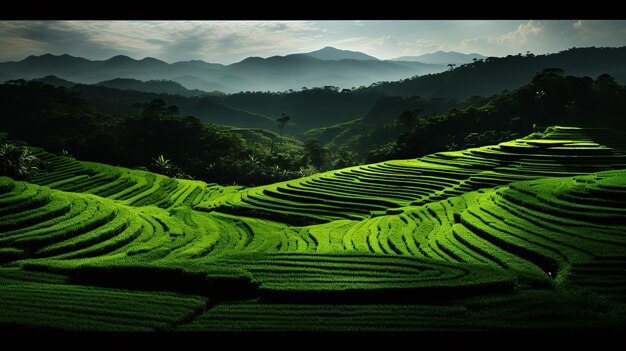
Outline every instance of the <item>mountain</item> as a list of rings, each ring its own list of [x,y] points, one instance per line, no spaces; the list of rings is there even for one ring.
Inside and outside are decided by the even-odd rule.
[[[384,61],[346,59],[338,60],[322,60],[301,54],[294,54],[285,56],[275,56],[267,58],[251,57],[227,67],[226,71],[235,76],[254,77],[253,85],[248,90],[262,90],[281,91],[289,89],[301,89],[301,87],[312,87],[335,86],[342,88],[349,88],[367,85],[381,81],[390,81],[402,79],[418,75],[440,72],[445,70],[445,66],[425,64],[415,62],[403,63]],[[259,85],[266,88],[259,89]]]
[[[140,80],[125,78],[117,78],[112,80],[104,81],[98,83],[95,85],[125,90],[133,90],[142,92],[157,93],[161,93],[174,95],[193,96],[200,96],[209,95],[209,93],[195,89],[191,90],[186,88],[178,82],[169,80],[152,80],[144,82]]]
[[[446,67],[442,65],[425,64],[416,62],[401,62],[381,61],[361,53],[352,52],[330,48],[325,48],[317,52],[265,58],[251,57],[230,65],[213,64],[198,60],[176,62],[171,64],[154,58],[134,59],[127,56],[119,55],[103,61],[94,61],[67,55],[56,56],[49,54],[38,56],[30,56],[21,61],[0,63],[0,78],[13,79],[21,78],[30,79],[53,75],[59,78],[84,84],[94,84],[119,78],[132,79],[144,81],[159,80],[171,80],[180,83],[184,88],[231,93],[242,91],[282,91],[304,87],[335,86],[342,88],[349,88],[368,85],[380,81],[391,81],[426,74],[444,71]],[[342,58],[336,60],[322,59],[313,56]]]
[[[217,100],[217,97],[208,95],[200,96],[186,96],[179,94],[175,95],[160,93],[131,90],[123,90],[100,85],[92,85],[78,84],[67,90],[71,93],[77,93],[94,107],[99,112],[124,116],[141,114],[144,104],[156,99],[162,99],[168,104],[179,106],[181,115],[192,115],[206,123],[237,127],[264,128],[274,128],[275,124],[274,120],[260,114],[248,112],[241,109],[228,106]]]
[[[66,80],[57,77],[53,75],[50,75],[45,77],[33,79],[34,81],[38,81],[43,83],[57,87],[62,87],[69,88],[73,87],[77,83]]]
[[[581,77],[586,76],[595,78],[605,73],[614,76],[619,84],[626,84],[626,47],[614,48],[591,48],[575,48],[552,54],[538,55],[511,55],[501,58],[491,57],[484,60],[462,65],[454,69],[436,74],[431,74],[395,82],[385,82],[369,88],[391,96],[414,96],[465,99],[475,95],[490,96],[505,90],[515,89],[527,83],[538,73],[547,68],[560,68],[564,70],[564,74]]]
[[[404,61],[419,62],[423,63],[445,65],[452,64],[459,65],[473,62],[474,59],[482,60],[488,57],[475,53],[469,54],[465,54],[457,52],[452,51],[448,52],[441,51],[437,51],[437,52],[415,56],[402,56],[391,60],[394,61]]]
[[[328,46],[319,50],[303,54],[304,55],[308,56],[322,60],[341,60],[345,59],[356,60],[370,60],[379,61],[379,59],[361,52],[345,50],[338,49],[333,47]]]

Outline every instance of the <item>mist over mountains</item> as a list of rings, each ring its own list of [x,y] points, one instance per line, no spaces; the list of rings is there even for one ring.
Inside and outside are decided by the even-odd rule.
[[[169,63],[150,57],[139,60],[120,55],[101,61],[66,55],[52,55],[30,56],[20,61],[0,63],[0,79],[4,80],[21,78],[30,79],[53,75],[76,83],[93,84],[119,78],[143,80],[171,80],[181,84],[187,89],[231,93],[243,91],[283,91],[291,89],[295,90],[303,87],[336,86],[342,89],[369,85],[379,81],[392,81],[419,75],[442,72],[446,69],[446,65],[407,61],[383,61],[363,53],[326,47],[314,52],[281,56],[273,56],[268,58],[250,57],[236,63],[228,65],[209,63],[199,60],[184,61]]]
[[[65,78],[77,71],[58,62],[69,61],[78,69],[96,76],[102,76],[102,70],[87,71],[84,66],[125,68],[127,72],[148,76],[180,69],[176,67],[194,67],[201,71],[225,66],[198,61],[188,61],[171,64],[152,59],[137,60],[116,58],[103,62],[91,61],[66,55],[60,56],[47,55],[29,58],[16,63],[0,63],[0,72],[7,68],[17,67],[10,79],[30,77],[50,85],[66,87],[71,92],[80,94],[100,111],[116,115],[131,115],[139,111],[134,107],[155,99],[161,99],[180,108],[182,114],[195,116],[208,123],[251,128],[274,128],[274,120],[284,113],[292,117],[286,134],[302,133],[308,130],[348,122],[364,116],[372,109],[379,109],[377,120],[390,120],[396,118],[400,110],[410,108],[400,99],[377,101],[386,97],[415,97],[462,101],[476,95],[487,97],[507,89],[511,90],[526,84],[545,68],[562,68],[565,75],[595,78],[605,73],[610,74],[621,84],[626,83],[626,47],[618,48],[577,48],[547,55],[511,55],[500,58],[479,59],[442,72],[394,81],[382,82],[351,90],[336,89],[322,77],[318,77],[319,88],[309,82],[291,92],[269,92],[265,90],[224,95],[220,87],[193,89],[180,80],[169,80],[160,75],[153,79],[115,78],[87,84]],[[246,80],[256,81],[289,80],[299,73],[298,66],[271,63],[275,61],[290,61],[290,57],[250,58],[234,65]],[[321,57],[352,57],[348,59],[325,61],[302,54],[293,55],[300,61],[334,65],[350,65],[354,70],[362,65],[390,64],[389,61],[368,60],[358,53],[328,48],[311,53]],[[185,80],[192,82],[202,82],[202,78],[187,74]],[[44,75],[49,72],[66,72],[58,75]],[[166,68],[147,70],[148,66]],[[33,64],[36,60],[47,64]]]
[[[437,51],[437,52],[415,56],[402,56],[391,60],[394,61],[404,61],[419,62],[429,64],[447,65],[450,64],[459,65],[473,62],[475,60],[480,60],[488,58],[477,53],[465,54],[451,51],[449,52]]]

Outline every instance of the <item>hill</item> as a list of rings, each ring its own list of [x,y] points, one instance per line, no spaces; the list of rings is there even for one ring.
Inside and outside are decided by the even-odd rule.
[[[572,128],[551,128],[537,140],[520,139],[491,146],[431,154],[418,159],[391,161],[316,174],[310,177],[246,190],[231,200],[232,208],[225,205],[222,211],[248,211],[263,212],[283,218],[286,213],[296,218],[307,217],[314,221],[326,221],[342,219],[356,220],[374,216],[380,211],[408,206],[418,206],[441,200],[485,187],[493,187],[513,181],[533,179],[544,177],[570,176],[590,172],[626,168],[626,155],[622,150],[626,145],[623,140],[623,135],[609,130]],[[615,148],[604,146],[600,138],[606,143],[619,146]],[[280,201],[286,201],[286,207],[279,206]]]
[[[173,95],[164,93],[157,93],[132,90],[124,90],[97,85],[90,85],[78,84],[69,89],[69,93],[78,93],[100,112],[122,116],[126,116],[140,112],[142,104],[155,99],[160,99],[177,106],[182,114],[196,116],[204,122],[214,124],[240,127],[263,128],[274,128],[274,121],[268,117],[258,114],[249,112],[222,104],[213,97],[205,94],[194,96]]]
[[[370,60],[379,61],[379,59],[361,52],[345,50],[335,49],[337,48],[327,46],[321,49],[311,52],[303,54],[308,56],[322,60],[341,60],[345,59],[356,60]]]
[[[316,330],[487,330],[622,327],[626,286],[623,280],[626,173],[626,152],[602,143],[623,144],[623,138],[606,129],[551,127],[542,134],[490,146],[349,168],[256,188],[227,187],[167,177],[153,173],[79,161],[34,150],[49,166],[28,183],[0,176],[0,258],[11,265],[0,267],[1,316],[2,327],[74,330]]]
[[[50,75],[45,77],[33,79],[33,81],[41,82],[52,86],[59,87],[70,88],[76,85],[76,83],[59,78],[53,75]]]
[[[611,76],[605,74],[595,79],[566,76],[558,70],[548,69],[538,74],[527,84],[512,91],[505,91],[487,98],[474,97],[465,101],[445,99],[410,97],[379,97],[368,112],[351,121],[320,128],[311,129],[303,134],[305,138],[316,138],[331,150],[346,149],[361,155],[357,159],[367,163],[391,159],[417,157],[434,152],[461,149],[497,143],[525,135],[537,130],[534,126],[566,123],[572,125],[595,127],[608,127],[623,131],[626,127],[620,117],[625,107],[626,89],[618,84]]]
[[[399,63],[395,62],[357,59],[323,60],[312,57],[307,54],[294,54],[283,56],[275,56],[267,58],[252,57],[228,66],[226,71],[234,75],[242,77],[255,77],[249,86],[241,91],[260,90],[280,91],[300,89],[304,87],[313,87],[336,86],[340,88],[348,88],[368,85],[375,82],[385,80],[396,80],[413,76],[444,71],[444,66],[424,64],[419,62]]]
[[[139,80],[133,79],[116,78],[116,79],[100,82],[95,85],[124,90],[133,90],[143,92],[154,93],[159,94],[180,95],[193,97],[194,96],[202,96],[211,95],[211,93],[195,89],[193,90],[188,89],[179,83],[171,80],[150,80],[144,82]],[[57,86],[55,84],[51,84],[53,82],[46,82],[46,83]]]
[[[170,64],[150,57],[139,60],[120,55],[101,61],[93,61],[68,55],[57,56],[49,54],[38,56],[30,56],[21,61],[0,63],[0,77],[7,77],[30,79],[51,75],[64,79],[84,84],[90,84],[122,78],[146,81],[157,80],[169,80],[177,82],[189,89],[197,89],[205,91],[219,90],[225,93],[232,93],[242,91],[282,91],[290,89],[299,89],[304,86],[324,86],[331,85],[347,88],[370,84],[382,80],[395,80],[412,76],[443,71],[445,66],[419,63],[400,63],[374,60],[363,60],[363,56],[353,52],[332,50],[327,48],[317,52],[265,58],[251,57],[230,65],[213,64],[198,60],[176,62]],[[327,57],[336,57],[341,59],[328,60]]]
[[[487,97],[505,90],[515,89],[530,81],[534,75],[547,68],[560,68],[564,70],[565,74],[580,77],[587,76],[595,78],[604,73],[621,78],[626,70],[626,47],[619,48],[575,48],[553,54],[539,55],[521,55],[498,58],[493,57],[460,66],[452,70],[436,74],[432,74],[396,82],[385,82],[369,87],[393,96],[408,96],[439,97],[465,99],[475,95]],[[626,81],[617,81],[621,84],[626,84]]]

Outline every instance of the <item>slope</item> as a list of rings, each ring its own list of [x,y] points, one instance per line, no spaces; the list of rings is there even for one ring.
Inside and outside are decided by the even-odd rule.
[[[92,319],[84,328],[108,329],[121,317],[116,299],[130,303],[146,298],[145,309],[160,303],[156,295],[137,293],[129,290],[152,290],[173,292],[172,308],[159,316],[142,318],[142,308],[128,310],[127,329],[275,330],[287,325],[294,329],[389,330],[474,329],[622,325],[626,286],[624,275],[626,169],[625,156],[622,152],[593,142],[611,138],[610,130],[553,127],[540,138],[528,138],[489,147],[431,155],[418,160],[396,161],[346,169],[325,175],[331,180],[325,188],[308,178],[253,189],[227,188],[160,176],[156,174],[79,161],[37,151],[51,166],[33,181],[46,187],[0,177],[0,256],[6,264],[0,270],[0,290],[5,301],[0,323],[11,326],[36,325],[69,329],[80,329],[80,320]],[[95,307],[76,298],[87,293],[110,295]],[[224,213],[233,206],[248,207],[247,216]],[[242,201],[252,191],[265,198],[257,204]],[[286,224],[285,212],[301,218],[304,225]],[[389,311],[408,316],[404,321],[396,321]],[[44,320],[45,311],[53,312],[48,322],[33,322]],[[321,318],[327,321],[322,327],[311,322]],[[55,308],[51,301],[55,298],[65,303]],[[87,289],[78,285],[96,285],[102,288]],[[88,317],[89,313],[112,318]],[[230,300],[253,299],[245,303]]]
[[[514,181],[559,176],[568,176],[613,169],[626,168],[626,155],[623,151],[602,145],[598,139],[613,145],[623,143],[618,135],[609,130],[587,128],[555,127],[550,129],[538,139],[521,139],[496,145],[451,152],[442,152],[415,159],[390,161],[362,166],[351,167],[275,184],[248,189],[232,194],[217,206],[210,202],[198,205],[203,208],[237,214],[252,213],[256,215],[299,223],[366,218],[387,210],[404,206],[425,204],[486,187],[493,187]]]
[[[553,54],[539,55],[511,55],[501,58],[492,57],[463,65],[452,70],[436,74],[431,74],[395,82],[384,82],[368,88],[383,92],[390,96],[409,96],[440,97],[466,99],[475,95],[487,97],[505,90],[515,89],[530,81],[534,75],[544,69],[557,67],[563,69],[567,75],[597,77],[602,74],[607,73],[620,78],[625,70],[626,47],[618,48],[575,48]]]

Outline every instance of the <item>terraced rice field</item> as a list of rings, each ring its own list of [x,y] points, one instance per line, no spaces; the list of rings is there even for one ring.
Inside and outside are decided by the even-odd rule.
[[[0,324],[14,328],[102,329],[107,330],[478,330],[504,328],[599,327],[625,326],[626,290],[626,159],[619,139],[606,130],[552,127],[539,139],[521,139],[493,146],[436,154],[413,160],[392,161],[334,171],[271,185],[247,189],[165,177],[157,174],[59,157],[37,150],[49,166],[30,183],[0,177]]]
[[[488,188],[516,181],[552,177],[570,176],[606,170],[626,168],[626,154],[621,150],[599,144],[590,138],[598,137],[623,146],[624,142],[606,130],[560,128],[550,128],[543,139],[521,139],[496,145],[452,152],[441,152],[417,159],[390,161],[370,165],[353,167],[314,175],[269,186],[258,187],[231,194],[225,205],[220,204],[220,211],[231,211],[235,213],[252,213],[283,220],[289,216],[311,222],[345,219],[363,219],[379,212],[404,206],[417,206],[459,195],[482,188]],[[216,203],[210,201],[199,204],[199,208],[213,209]]]
[[[117,167],[85,161],[80,162],[70,157],[59,157],[39,149],[35,148],[34,153],[47,164],[47,168],[38,173],[33,182],[37,184],[64,191],[98,195],[98,196],[114,200],[118,203],[131,206],[143,206],[152,205],[164,208],[180,206],[193,206],[202,201],[208,201],[215,197],[231,191],[236,191],[240,187],[223,187],[198,181],[171,178],[150,172]]]

